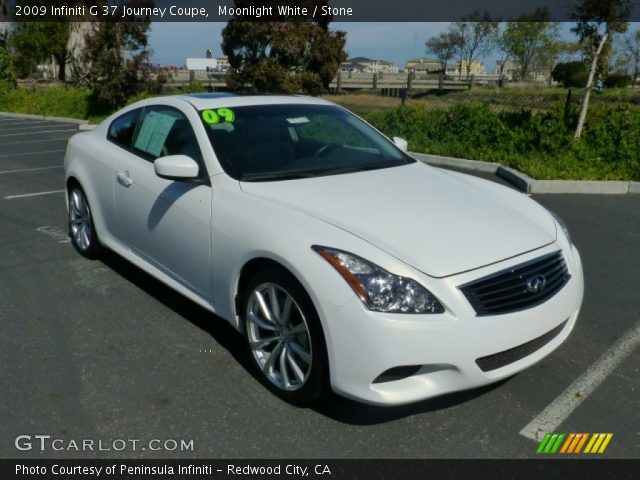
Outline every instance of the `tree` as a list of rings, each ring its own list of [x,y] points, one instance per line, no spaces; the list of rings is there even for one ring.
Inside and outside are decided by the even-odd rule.
[[[627,67],[631,75],[633,85],[635,86],[640,75],[640,28],[623,39],[622,56]]]
[[[570,61],[575,55],[579,51],[580,47],[578,43],[568,41],[552,40],[543,48],[541,50],[538,55],[538,67],[547,72],[549,84],[553,78],[553,71],[559,63]]]
[[[0,44],[0,82],[5,82],[11,85],[15,87],[16,81],[11,62],[9,58],[8,52],[4,46]]]
[[[303,91],[312,94],[317,94],[328,87],[346,56],[344,49],[346,34],[340,31],[330,31],[328,27],[332,19],[331,15],[315,18],[287,15],[274,15],[280,21],[270,22],[256,22],[247,17],[236,15],[223,30],[222,50],[229,60],[230,68],[226,76],[227,83],[232,89],[241,90],[248,84],[255,90],[272,93],[291,93]],[[292,5],[308,8],[311,15],[319,3],[311,0],[294,1],[290,0],[284,1],[266,0],[261,5],[272,6],[275,14],[278,10],[278,5]],[[247,7],[254,3],[250,0],[235,0],[235,7]]]
[[[452,23],[449,31],[459,39],[458,50],[461,60],[465,68],[467,76],[470,76],[472,63],[481,57],[491,52],[494,47],[496,34],[498,30],[499,22],[493,21],[487,12],[483,13],[477,10],[471,14],[463,17],[461,21]]]
[[[588,47],[587,53],[590,63],[581,109],[574,134],[575,139],[580,138],[586,118],[593,81],[604,47],[613,32],[626,32],[628,23],[629,11],[628,0],[583,0],[575,7],[572,16],[578,21],[572,31],[577,34],[581,42]]]
[[[501,48],[507,52],[509,57],[516,61],[520,69],[519,74],[521,79],[526,79],[533,68],[539,63],[542,52],[551,45],[558,32],[558,24],[549,21],[550,16],[547,8],[541,8],[535,10],[532,14],[520,16],[517,20],[508,22],[498,41]]]
[[[551,76],[552,75],[553,80],[560,83],[565,87],[580,87],[584,85],[587,74],[587,67],[584,61],[575,61],[571,62],[558,63],[553,69]]]
[[[8,33],[9,17],[9,11],[8,0],[0,0],[0,47],[5,46],[6,38]]]
[[[124,105],[128,98],[145,89],[149,76],[149,54],[147,33],[151,23],[148,17],[130,17],[123,19],[117,18],[96,22],[84,38],[86,43],[83,59],[86,69],[86,82],[92,91],[92,107],[95,111],[106,112]],[[153,5],[152,0],[126,0],[121,2],[131,7],[148,7]]]
[[[441,65],[441,70],[444,74],[446,71],[448,62],[455,54],[458,51],[460,39],[454,32],[444,32],[437,36],[430,38],[425,44],[427,52],[436,56]]]
[[[47,62],[53,57],[58,68],[57,80],[64,81],[66,74],[66,66],[68,59],[69,23],[65,21],[55,22],[16,22],[10,34],[9,43],[14,56],[14,61],[22,77],[32,75],[34,66]]]

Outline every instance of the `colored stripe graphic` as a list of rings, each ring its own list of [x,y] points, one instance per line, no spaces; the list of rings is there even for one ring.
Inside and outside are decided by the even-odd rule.
[[[567,434],[563,433],[547,433],[539,444],[536,453],[541,454],[553,454],[557,453],[564,454],[573,454],[586,453],[584,454],[604,453],[613,435],[612,433],[571,433]]]
[[[606,447],[614,434],[608,433],[599,433],[597,434],[593,434],[593,436],[586,448],[584,453],[592,453],[590,454],[598,453],[602,453],[605,451]]]

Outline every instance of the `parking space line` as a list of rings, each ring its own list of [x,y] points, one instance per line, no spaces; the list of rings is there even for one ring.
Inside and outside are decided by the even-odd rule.
[[[55,133],[69,131],[78,131],[77,127],[72,129],[68,128],[66,129],[50,130],[46,130],[34,132],[19,133],[1,134],[0,133],[0,137],[22,136],[29,135],[34,135],[48,133]]]
[[[25,152],[16,153],[0,154],[0,157],[8,157],[21,156],[34,155],[41,154],[58,153],[62,153],[66,151],[64,150],[47,150],[43,151],[39,151]]]
[[[48,128],[70,129],[74,129],[74,125],[68,124],[57,124],[55,125],[38,125],[34,126],[26,125],[28,126],[16,125],[10,126],[9,130],[29,130],[50,127]],[[0,128],[4,125],[0,124]],[[76,126],[75,130],[77,130]]]
[[[63,168],[63,165],[58,165],[54,166],[40,167],[30,168],[20,169],[8,170],[0,171],[0,175],[5,174],[21,173],[28,172],[53,169],[62,168]]]
[[[592,393],[598,388],[601,384],[640,344],[640,320],[629,330],[580,376],[527,425],[519,433],[530,440],[540,441],[546,433],[557,431],[557,427],[564,422],[575,409]]]
[[[31,140],[30,139],[29,144],[35,143],[39,143],[57,141],[67,140],[71,137],[63,137],[61,138],[48,139],[38,140]],[[24,144],[24,141],[17,141],[19,142],[14,142],[0,143],[0,147],[3,146],[20,144],[20,145]]]
[[[12,120],[2,121],[0,118],[0,126],[16,126],[25,125],[25,126],[37,124],[45,124],[50,123],[50,122],[42,120],[28,121],[18,121]],[[43,126],[45,125],[40,125]]]
[[[13,199],[23,198],[30,197],[59,193],[63,193],[66,191],[64,190],[56,190],[54,191],[49,191],[32,193],[6,196],[3,198],[8,200]]]

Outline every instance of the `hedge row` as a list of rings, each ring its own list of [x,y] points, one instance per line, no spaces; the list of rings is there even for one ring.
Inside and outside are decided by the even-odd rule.
[[[386,134],[405,137],[412,151],[479,160],[499,162],[520,170],[537,179],[573,179],[640,180],[640,108],[624,103],[613,105],[594,105],[590,108],[582,138],[576,142],[573,137],[573,129],[577,119],[577,110],[572,108],[568,112],[561,104],[546,111],[496,111],[486,104],[475,103],[455,105],[447,109],[428,109],[423,106],[399,107],[371,113],[366,119]]]

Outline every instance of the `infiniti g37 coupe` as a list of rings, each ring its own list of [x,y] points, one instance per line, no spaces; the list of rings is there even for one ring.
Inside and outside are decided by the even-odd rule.
[[[547,356],[567,338],[576,323],[583,296],[583,277],[580,257],[563,222],[523,194],[479,178],[427,166],[406,154],[407,143],[398,137],[391,140],[347,110],[320,99],[295,96],[237,96],[229,94],[198,94],[147,99],[117,112],[92,131],[79,133],[70,140],[64,160],[70,233],[74,247],[87,258],[96,258],[104,248],[112,250],[200,305],[231,323],[243,336],[255,375],[271,390],[292,404],[309,404],[329,390],[360,401],[384,405],[401,404],[494,382],[517,373]]]

